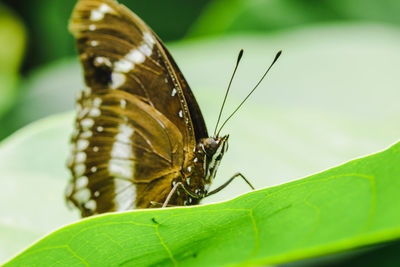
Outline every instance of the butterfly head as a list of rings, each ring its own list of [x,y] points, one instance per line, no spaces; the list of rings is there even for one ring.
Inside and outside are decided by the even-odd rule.
[[[210,183],[214,178],[216,174],[219,165],[225,152],[227,151],[228,147],[228,141],[229,135],[221,137],[211,137],[203,139],[200,145],[202,150],[204,154],[204,170],[206,181]]]

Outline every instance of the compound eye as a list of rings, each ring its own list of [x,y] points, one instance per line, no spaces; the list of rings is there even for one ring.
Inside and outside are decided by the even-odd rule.
[[[207,138],[204,142],[204,147],[207,153],[210,154],[214,154],[217,148],[218,148],[218,143],[214,140],[216,139],[211,138]]]
[[[207,138],[205,141],[205,145],[208,147],[212,148],[217,146],[217,141],[216,143],[215,139],[211,138]]]

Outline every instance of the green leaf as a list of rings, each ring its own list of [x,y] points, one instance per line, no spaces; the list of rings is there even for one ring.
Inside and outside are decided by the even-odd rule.
[[[0,117],[11,107],[15,99],[17,86],[19,79],[19,67],[21,63],[25,48],[25,29],[19,18],[10,10],[0,3],[0,45],[1,43],[0,55]]]
[[[64,170],[62,161],[67,159],[68,151],[69,134],[72,132],[73,119],[71,113],[63,115],[60,115],[41,120],[24,128],[5,140],[0,145],[0,170],[27,172],[47,174],[56,178],[64,178]],[[42,151],[46,151],[43,157],[36,156]]]
[[[371,244],[392,240],[400,237],[400,216],[398,212],[400,205],[400,143],[385,151],[353,161],[313,176],[282,185],[253,192],[224,203],[188,208],[173,208],[162,210],[137,211],[99,216],[79,222],[61,229],[51,234],[17,257],[5,266],[32,265],[51,265],[57,262],[67,265],[81,265],[96,266],[127,265],[144,266],[153,265],[216,266],[237,264],[256,265],[277,264],[305,258],[328,254]]]
[[[374,22],[387,23],[400,26],[400,19],[397,15],[400,11],[400,3],[396,0],[384,0],[380,1],[370,0],[330,0],[324,1],[294,0],[269,1],[248,0],[215,0],[210,3],[189,32],[189,37],[225,34],[236,32],[246,33],[253,32],[269,32],[294,27],[304,27],[305,25],[340,21],[344,22],[355,21]]]
[[[19,96],[15,104],[14,108],[7,113],[0,122],[4,127],[0,128],[0,139],[4,138],[16,130],[34,121],[56,113],[64,112],[70,110],[74,107],[75,98],[78,92],[83,86],[82,72],[77,58],[71,59],[63,59],[41,67],[30,73],[21,86],[22,92]]]
[[[2,213],[0,219],[0,260],[5,260],[47,233],[68,222],[72,222],[78,218],[76,214],[69,212],[64,202],[64,193],[67,182],[68,173],[65,167],[68,150],[68,137],[71,132],[72,114],[48,118],[28,126],[13,135],[0,144],[0,205]]]

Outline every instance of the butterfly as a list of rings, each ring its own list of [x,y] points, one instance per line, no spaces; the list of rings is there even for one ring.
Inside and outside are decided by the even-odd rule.
[[[77,113],[74,132],[71,139],[72,151],[68,164],[72,177],[66,193],[67,200],[79,209],[83,217],[105,212],[154,207],[158,205],[169,206],[197,205],[201,199],[219,191],[240,174],[235,175],[221,187],[208,192],[222,158],[228,147],[228,135],[209,137],[203,117],[195,98],[177,65],[166,48],[154,32],[136,15],[127,8],[113,0],[79,0],[74,9],[70,22],[69,29],[75,38],[80,61],[83,68],[86,87],[77,98]]]

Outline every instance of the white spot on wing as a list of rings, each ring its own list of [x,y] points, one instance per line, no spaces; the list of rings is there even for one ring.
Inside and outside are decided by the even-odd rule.
[[[126,73],[134,69],[134,64],[131,62],[125,59],[122,59],[114,63],[114,71],[117,72]]]
[[[76,154],[75,158],[75,162],[77,163],[81,163],[85,162],[86,158],[86,153],[84,152],[80,152]]]
[[[96,57],[94,61],[94,63],[97,67],[98,66],[104,65],[110,67],[112,66],[111,60],[105,57]]]
[[[92,10],[90,18],[90,20],[94,21],[98,21],[102,19],[103,19],[104,16],[105,15],[97,10]]]
[[[175,88],[174,87],[171,93],[171,96],[175,96],[177,92]]]
[[[77,189],[81,189],[86,187],[87,186],[89,181],[88,178],[89,177],[83,176],[79,177],[78,177],[75,182],[76,186]]]
[[[100,106],[102,102],[101,98],[97,97],[93,100],[93,106],[98,107]]]
[[[85,139],[79,139],[77,142],[77,146],[76,146],[78,151],[82,151],[86,149],[89,145],[89,141]]]
[[[131,141],[131,136],[133,135],[134,131],[134,129],[130,126],[126,124],[120,124],[119,127],[119,133],[115,136],[116,140],[121,141],[119,142],[130,143]]]
[[[82,189],[76,192],[73,196],[78,202],[83,203],[87,202],[90,198],[90,196],[91,194],[89,189],[85,188],[86,189]]]
[[[96,30],[96,26],[94,24],[90,24],[92,25],[89,25],[89,30],[92,31]]]
[[[93,211],[95,210],[97,205],[96,206],[96,201],[92,199],[90,200],[86,203],[84,204],[85,208],[89,209],[89,210]]]
[[[120,104],[121,108],[125,109],[126,107],[126,103],[127,105],[126,100],[122,99],[121,101],[120,99]]]
[[[151,34],[148,32],[144,32],[143,34],[143,38],[145,42],[152,46],[155,44],[155,41]]]
[[[93,133],[90,131],[85,131],[80,134],[80,138],[87,139],[91,137],[92,137]]]
[[[74,172],[75,176],[81,176],[85,173],[86,169],[86,166],[83,164],[78,164],[74,166]]]
[[[113,9],[112,9],[107,5],[103,3],[98,8],[91,11],[90,20],[94,21],[98,21],[103,19],[106,13],[113,13]]]
[[[119,127],[119,132],[115,137],[116,141],[114,143],[112,148],[111,155],[112,157],[121,158],[132,158],[133,156],[132,148],[130,144],[131,142],[131,137],[134,133],[134,129],[130,126],[126,124],[120,124]]]
[[[112,89],[116,89],[123,85],[126,81],[126,76],[124,74],[116,72],[113,72],[111,78],[112,81],[111,86]]]
[[[104,128],[102,126],[98,126],[97,129],[98,132],[103,132]]]
[[[145,44],[141,44],[138,48],[138,50],[146,56],[151,56],[152,52],[152,46],[151,48],[148,44],[144,43]]]
[[[124,57],[128,60],[133,62],[134,63],[139,64],[144,62],[145,60],[145,56],[140,51],[136,49],[133,49]]]
[[[133,170],[134,166],[132,161],[128,160],[120,159],[111,159],[109,162],[108,168],[110,175],[117,177],[122,177],[128,179],[132,179],[133,175]]]
[[[94,47],[97,46],[98,46],[99,43],[97,42],[99,41],[93,40],[90,42],[90,45]]]
[[[94,124],[94,120],[90,118],[86,118],[86,119],[81,120],[80,124],[82,125],[80,126],[84,129],[88,129],[91,128]]]
[[[181,109],[178,114],[180,118],[183,118],[183,113]]]
[[[112,13],[113,11],[113,9],[106,4],[104,4],[104,3],[100,5],[98,10],[104,13]]]
[[[117,179],[114,179],[115,194],[115,198],[114,201],[116,206],[116,210],[119,211],[135,208],[133,204],[135,202],[136,198],[136,189],[134,184],[133,184],[129,181],[122,179]]]
[[[114,142],[111,153],[111,156],[117,158],[131,158],[133,157],[132,148],[130,144],[122,143],[118,142]]]
[[[101,112],[99,108],[92,108],[89,113],[89,116],[93,117],[97,117],[101,115]]]

